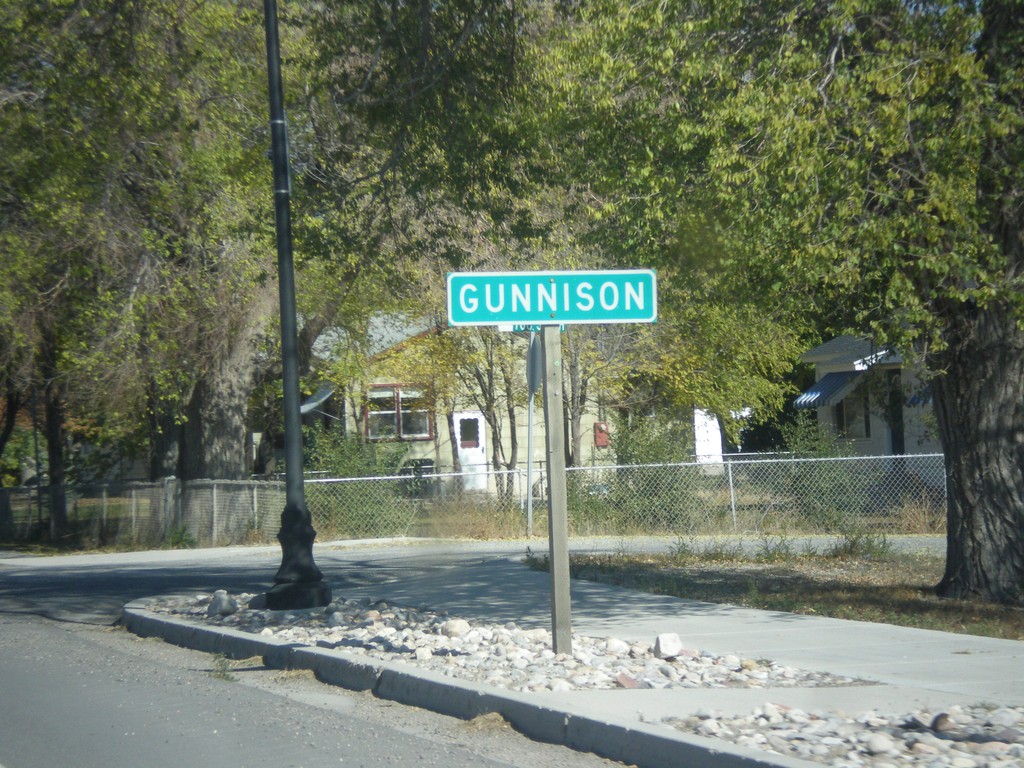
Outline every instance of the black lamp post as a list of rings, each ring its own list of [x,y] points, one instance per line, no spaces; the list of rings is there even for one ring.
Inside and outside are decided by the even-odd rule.
[[[331,592],[313,558],[312,549],[315,533],[305,501],[304,489],[294,273],[290,216],[290,178],[286,128],[281,78],[276,0],[264,0],[269,92],[276,235],[277,241],[283,369],[286,482],[286,504],[282,514],[278,539],[282,548],[282,563],[274,579],[275,584],[266,595],[266,607],[272,610],[298,609],[324,606],[331,602]]]

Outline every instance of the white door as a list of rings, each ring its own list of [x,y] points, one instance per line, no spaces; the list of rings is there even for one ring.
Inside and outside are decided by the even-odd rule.
[[[485,490],[487,486],[487,477],[488,463],[486,449],[486,441],[485,420],[481,412],[469,411],[454,413],[458,454],[464,477],[464,490]]]

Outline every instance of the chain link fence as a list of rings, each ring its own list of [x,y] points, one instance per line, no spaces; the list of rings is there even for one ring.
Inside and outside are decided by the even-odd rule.
[[[942,455],[933,455],[812,459],[728,460],[724,462],[577,469],[569,472],[569,527],[579,535],[658,532],[684,536],[733,534],[761,536],[776,534],[935,534],[945,530],[946,495]]]
[[[774,458],[727,458],[725,462],[572,468],[567,471],[568,513],[571,536],[668,535],[684,537],[706,535],[764,536],[768,535],[933,534],[944,532],[946,500],[942,455],[929,455],[816,459]],[[471,484],[464,475],[411,473],[393,477],[306,480],[306,502],[320,541],[401,536],[493,538],[547,535],[546,477],[542,466],[534,471],[532,498],[524,470],[487,473],[485,485],[475,473]],[[126,547],[177,547],[275,543],[285,499],[284,483],[272,481],[178,481],[172,478],[159,483],[131,483],[67,488],[67,504],[71,535],[85,545]],[[48,526],[48,501],[45,488],[0,489],[0,538],[20,541],[44,537]]]
[[[198,481],[184,482],[169,478],[157,483],[124,483],[72,486],[65,488],[69,540],[84,546],[128,548],[161,547],[178,548],[235,544],[274,542],[285,500],[284,484],[280,482],[224,481]],[[0,488],[0,540],[28,541],[46,539],[49,535],[49,488]]]

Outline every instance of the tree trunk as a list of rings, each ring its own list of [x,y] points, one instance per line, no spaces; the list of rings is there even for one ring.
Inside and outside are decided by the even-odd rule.
[[[1024,334],[1017,327],[1013,314],[1002,306],[976,312],[959,324],[951,346],[936,363],[946,372],[935,383],[935,405],[945,457],[948,500],[947,527],[947,559],[945,573],[937,589],[939,596],[1019,604],[1024,598]]]
[[[40,355],[40,371],[44,380],[44,431],[47,447],[48,471],[48,487],[51,540],[57,541],[68,533],[69,526],[66,505],[65,478],[65,416],[64,393],[58,370],[59,349],[56,334],[53,328],[43,328]],[[37,467],[37,483],[41,481]]]
[[[245,479],[253,469],[248,446],[247,411],[254,380],[254,362],[247,344],[243,352],[235,351],[210,370],[195,387],[187,407],[187,419],[181,430],[182,437],[179,461],[179,477],[184,480],[205,479]]]
[[[584,370],[583,356],[586,337],[576,338],[569,336],[563,354],[563,397],[565,420],[564,430],[566,467],[575,467],[582,465],[582,418],[586,407],[589,379]]]
[[[458,449],[459,439],[459,435],[457,426],[455,422],[454,410],[450,407],[445,410],[445,416],[449,437],[452,466],[453,473],[458,474],[462,472],[461,462]]]
[[[487,426],[491,433],[491,464],[495,473],[500,472],[502,464],[501,425],[497,411],[492,407],[483,411],[484,419]]]
[[[0,456],[2,456],[15,429],[17,414],[26,403],[11,381],[7,379],[4,396],[4,409],[2,422],[0,422]]]
[[[936,408],[945,457],[949,501],[946,569],[937,591],[942,596],[1024,604],[1024,332],[1018,323],[1019,306],[1013,298],[979,307],[964,302],[947,315],[944,339],[949,347],[935,356],[933,370],[942,371],[936,387]],[[1024,148],[1018,124],[1009,130],[992,132],[981,158],[977,187],[978,206],[986,213],[985,228],[1004,260],[1006,282],[1012,286],[1024,269]],[[1024,19],[1018,2],[983,2],[984,29],[976,46],[998,106],[1018,120],[1024,119],[1024,91],[1018,75],[1024,63]]]
[[[452,464],[452,472],[454,476],[454,490],[457,495],[461,495],[464,488],[461,461],[459,455],[459,434],[454,415],[454,407],[448,403],[445,410],[445,415],[449,437],[450,448]]]
[[[148,398],[147,423],[149,446],[149,480],[154,481],[176,475],[179,469],[180,427],[177,421],[177,411],[172,405],[161,401],[155,394],[155,387],[151,387]]]
[[[511,502],[515,497],[515,480],[514,475],[518,462],[518,433],[516,419],[515,387],[513,377],[515,373],[503,368],[502,373],[504,388],[505,405],[509,428],[509,449],[505,464],[505,486],[502,499]]]
[[[64,443],[64,408],[62,388],[53,381],[46,386],[44,398],[45,428],[49,474],[48,481],[48,490],[50,521],[50,537],[55,541],[66,535],[69,527],[66,505],[65,479],[66,475]]]

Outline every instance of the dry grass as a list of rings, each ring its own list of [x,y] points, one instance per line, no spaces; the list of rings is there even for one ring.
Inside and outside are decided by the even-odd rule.
[[[475,732],[498,731],[506,731],[511,730],[510,724],[499,713],[488,713],[478,716],[460,724],[463,729]]]
[[[747,557],[735,552],[715,558],[689,553],[658,556],[624,554],[575,556],[571,560],[572,577],[614,584],[653,593],[670,595],[689,599],[802,614],[810,614],[1018,640],[1024,640],[1024,608],[940,599],[933,590],[943,573],[943,558],[933,555],[891,553],[883,555],[831,554],[802,553],[769,558]],[[534,565],[546,568],[546,563],[534,561]]]
[[[431,510],[429,514],[417,519],[410,530],[410,535],[416,537],[465,538],[475,540],[497,540],[521,536],[525,534],[525,525],[522,512],[517,506],[509,505],[451,504],[437,509]]]

